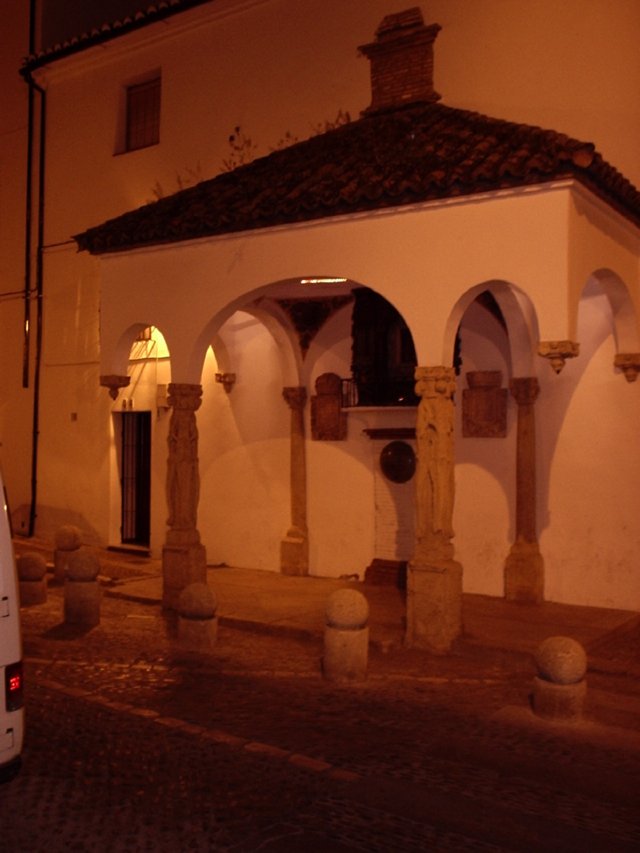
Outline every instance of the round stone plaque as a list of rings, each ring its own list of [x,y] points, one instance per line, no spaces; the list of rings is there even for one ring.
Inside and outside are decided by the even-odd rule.
[[[404,483],[410,480],[414,476],[416,465],[416,459],[414,450],[409,444],[403,441],[396,440],[389,443],[382,449],[380,456],[380,464],[383,474],[391,481],[397,483]]]

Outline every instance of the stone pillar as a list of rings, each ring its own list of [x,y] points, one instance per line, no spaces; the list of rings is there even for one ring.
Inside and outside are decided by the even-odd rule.
[[[362,593],[353,588],[344,588],[335,591],[329,598],[326,609],[324,639],[323,674],[326,679],[342,682],[361,680],[366,677],[368,660],[369,630],[368,624],[369,612],[368,601]]]
[[[408,566],[407,589],[407,645],[442,653],[450,651],[452,644],[462,631],[462,566],[454,560],[452,519],[454,502],[454,409],[455,373],[452,367],[416,367],[416,393],[419,398],[416,432],[417,448],[416,491],[416,543],[414,556]]]
[[[538,673],[534,680],[532,699],[532,706],[536,715],[552,721],[566,723],[576,722],[581,719],[587,691],[587,683],[585,677],[587,670],[587,655],[581,644],[567,636],[553,636],[546,639],[537,649],[535,656]]]
[[[19,584],[20,607],[27,607],[47,602],[47,582],[46,577],[47,567],[45,558],[37,552],[25,552],[16,559]]]
[[[206,583],[194,583],[184,588],[179,596],[178,614],[178,638],[181,646],[187,650],[199,652],[210,652],[216,644],[218,621],[216,614],[217,608],[217,601],[213,592]]]
[[[281,573],[289,575],[308,575],[307,487],[306,480],[304,409],[307,397],[305,387],[284,387],[283,392],[284,398],[291,410],[290,467],[291,525],[281,543]]]
[[[89,629],[100,624],[100,611],[101,593],[98,578],[100,567],[97,555],[93,552],[84,548],[80,548],[72,553],[69,560],[64,586],[64,622],[68,625],[74,625]]]
[[[511,379],[510,390],[518,406],[517,425],[516,477],[516,537],[506,561],[504,573],[505,599],[525,603],[539,603],[543,601],[544,581],[544,562],[539,550],[537,538],[536,509],[536,457],[534,404],[539,392],[538,380],[534,377]]]
[[[198,434],[195,413],[201,404],[202,385],[171,383],[168,389],[168,401],[172,411],[169,429],[166,491],[169,513],[167,524],[169,528],[162,554],[163,574],[163,606],[177,610],[181,590],[194,582],[206,582],[206,553],[197,529],[197,518],[199,494]]]
[[[66,572],[70,556],[78,550],[82,544],[82,535],[80,529],[74,525],[68,524],[62,526],[56,531],[54,543],[54,578],[57,583],[64,583],[66,576]]]

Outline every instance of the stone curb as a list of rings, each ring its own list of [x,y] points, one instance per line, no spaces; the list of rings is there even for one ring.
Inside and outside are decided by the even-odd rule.
[[[358,774],[335,766],[326,761],[299,753],[295,753],[271,744],[250,740],[219,729],[210,729],[204,726],[192,724],[179,718],[164,716],[151,709],[137,707],[123,702],[115,701],[81,688],[71,687],[50,679],[38,679],[37,683],[42,687],[77,699],[82,699],[114,711],[144,718],[154,723],[192,736],[204,738],[234,748],[241,748],[247,752],[261,755],[274,760],[286,761],[295,766],[310,772],[326,775],[336,781],[353,782],[359,781],[362,777]]]

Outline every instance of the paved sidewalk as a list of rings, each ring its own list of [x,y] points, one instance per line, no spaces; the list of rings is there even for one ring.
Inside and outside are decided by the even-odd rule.
[[[332,592],[346,586],[358,589],[367,597],[370,609],[370,631],[372,644],[384,651],[403,647],[405,616],[405,597],[403,592],[390,585],[373,585],[346,579],[307,577],[290,577],[271,572],[239,567],[209,566],[207,579],[218,600],[218,615],[222,622],[232,625],[299,636],[322,636],[327,601]],[[605,666],[609,656],[610,669],[640,677],[640,650],[636,639],[640,631],[640,614],[633,611],[569,605],[547,602],[540,605],[523,605],[484,595],[464,594],[463,599],[464,634],[461,647],[475,646],[515,653],[532,654],[541,642],[549,636],[567,635],[578,641]],[[160,604],[162,600],[161,561],[140,554],[100,548],[101,579],[106,595],[152,604]],[[51,562],[54,547],[43,540],[18,538],[14,540],[16,555],[32,549],[39,551]]]
[[[494,666],[534,674],[532,656],[539,644],[548,636],[567,635],[584,645],[588,655],[590,683],[601,691],[600,702],[611,718],[640,731],[640,615],[631,611],[575,606],[546,602],[538,606],[521,605],[488,596],[465,594],[463,598],[464,634],[452,653],[439,662],[439,672],[459,666],[476,667],[478,673]],[[260,634],[322,643],[326,603],[333,590],[347,586],[361,590],[369,602],[371,647],[378,653],[377,668],[390,676],[426,669],[427,654],[403,648],[405,609],[404,593],[392,586],[367,584],[351,580],[286,576],[260,570],[222,566],[208,568],[207,579],[217,598],[220,625]],[[162,601],[161,562],[142,555],[108,550],[99,550],[104,597],[126,603],[140,614],[148,607],[159,609]],[[47,542],[16,539],[16,554],[39,549],[50,561],[53,551]],[[129,631],[135,617],[122,624]]]

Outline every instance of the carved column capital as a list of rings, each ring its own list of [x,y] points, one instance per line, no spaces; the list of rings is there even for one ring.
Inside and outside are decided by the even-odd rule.
[[[515,377],[510,380],[510,391],[518,406],[532,405],[538,397],[540,389],[539,383],[536,377]]]
[[[627,381],[632,382],[636,381],[638,374],[640,371],[640,353],[619,353],[615,355],[614,366],[622,371]]]
[[[170,383],[168,387],[168,401],[170,406],[175,410],[186,410],[194,412],[201,406],[202,386],[198,384],[174,383]]]
[[[579,343],[568,340],[561,341],[540,341],[538,345],[538,355],[548,360],[554,371],[559,374],[565,365],[566,359],[579,356]]]
[[[127,387],[130,383],[130,376],[114,375],[101,375],[99,381],[101,386],[108,388],[110,397],[115,400],[117,397],[120,389]]]
[[[421,367],[419,366],[415,368],[414,377],[416,381],[415,389],[416,395],[422,398],[435,398],[442,397],[446,399],[452,399],[456,388],[456,380],[454,368],[441,366],[429,367]]]
[[[292,387],[283,387],[283,397],[292,410],[301,410],[303,409],[307,399],[307,392],[305,386],[296,386]]]

